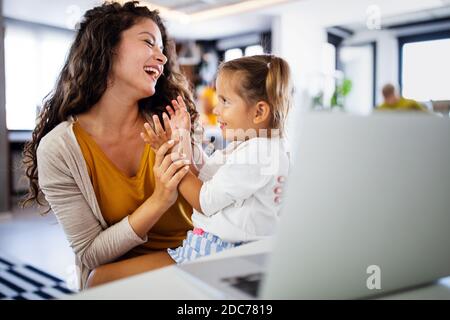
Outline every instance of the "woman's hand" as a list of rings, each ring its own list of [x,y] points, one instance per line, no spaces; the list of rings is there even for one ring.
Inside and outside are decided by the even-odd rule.
[[[278,176],[277,181],[278,184],[277,185],[274,189],[274,193],[275,195],[274,197],[274,201],[276,204],[280,204],[282,200],[283,186],[283,185],[285,181],[285,177],[283,176]]]
[[[150,199],[159,203],[162,208],[166,210],[175,202],[178,196],[177,186],[189,170],[190,161],[186,159],[178,153],[168,153],[169,149],[173,147],[174,143],[174,140],[169,140],[160,147],[156,153],[155,161],[153,169],[155,178],[155,189]]]
[[[153,194],[137,209],[133,213],[129,215],[128,219],[131,226],[137,235],[143,239],[148,232],[176,200],[178,195],[177,186],[188,171],[188,167],[189,161],[185,160],[177,153],[168,153],[175,143],[172,139],[167,142],[163,143],[156,153],[155,161],[153,169],[155,178],[155,186]]]

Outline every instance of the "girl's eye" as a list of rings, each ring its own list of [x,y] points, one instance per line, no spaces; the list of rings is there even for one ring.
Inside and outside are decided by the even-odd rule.
[[[145,40],[145,41],[149,46],[153,47],[155,45],[149,40]]]

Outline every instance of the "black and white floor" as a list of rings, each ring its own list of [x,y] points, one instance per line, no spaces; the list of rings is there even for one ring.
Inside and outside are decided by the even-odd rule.
[[[0,252],[0,300],[36,300],[59,299],[73,292],[66,287],[64,281],[46,272],[28,264],[25,264]]]

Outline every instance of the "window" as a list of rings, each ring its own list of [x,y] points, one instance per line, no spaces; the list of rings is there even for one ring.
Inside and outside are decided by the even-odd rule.
[[[448,76],[450,73],[450,38],[403,43],[401,54],[401,73],[402,95],[406,97],[420,101],[439,100],[450,100],[450,92],[448,82]]]
[[[248,56],[259,55],[264,54],[264,50],[262,46],[260,45],[250,45],[250,46],[239,48],[235,48],[229,49],[225,51],[225,61],[228,61],[239,58],[243,56]]]
[[[225,61],[228,61],[239,58],[243,56],[243,53],[241,49],[239,48],[234,48],[225,51]]]
[[[247,56],[260,55],[264,53],[263,47],[260,45],[253,45],[245,48],[245,56]]]
[[[333,44],[329,43],[324,43],[322,46],[322,72],[326,74],[332,74],[335,72],[336,68],[336,48]]]
[[[6,108],[7,126],[9,130],[34,130],[37,108],[41,106],[44,98],[53,88],[63,64],[72,41],[73,32],[47,27],[12,21],[6,21],[5,38],[5,68]]]

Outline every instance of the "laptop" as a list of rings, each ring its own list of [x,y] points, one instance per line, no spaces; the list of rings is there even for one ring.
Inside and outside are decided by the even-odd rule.
[[[287,182],[280,223],[275,236],[272,251],[268,253],[195,262],[178,266],[184,275],[213,298],[226,299],[346,299],[369,298],[430,283],[450,274],[450,119],[430,115],[385,113],[363,116],[340,114],[304,114],[298,124],[298,137],[290,143],[294,155],[294,163]]]

